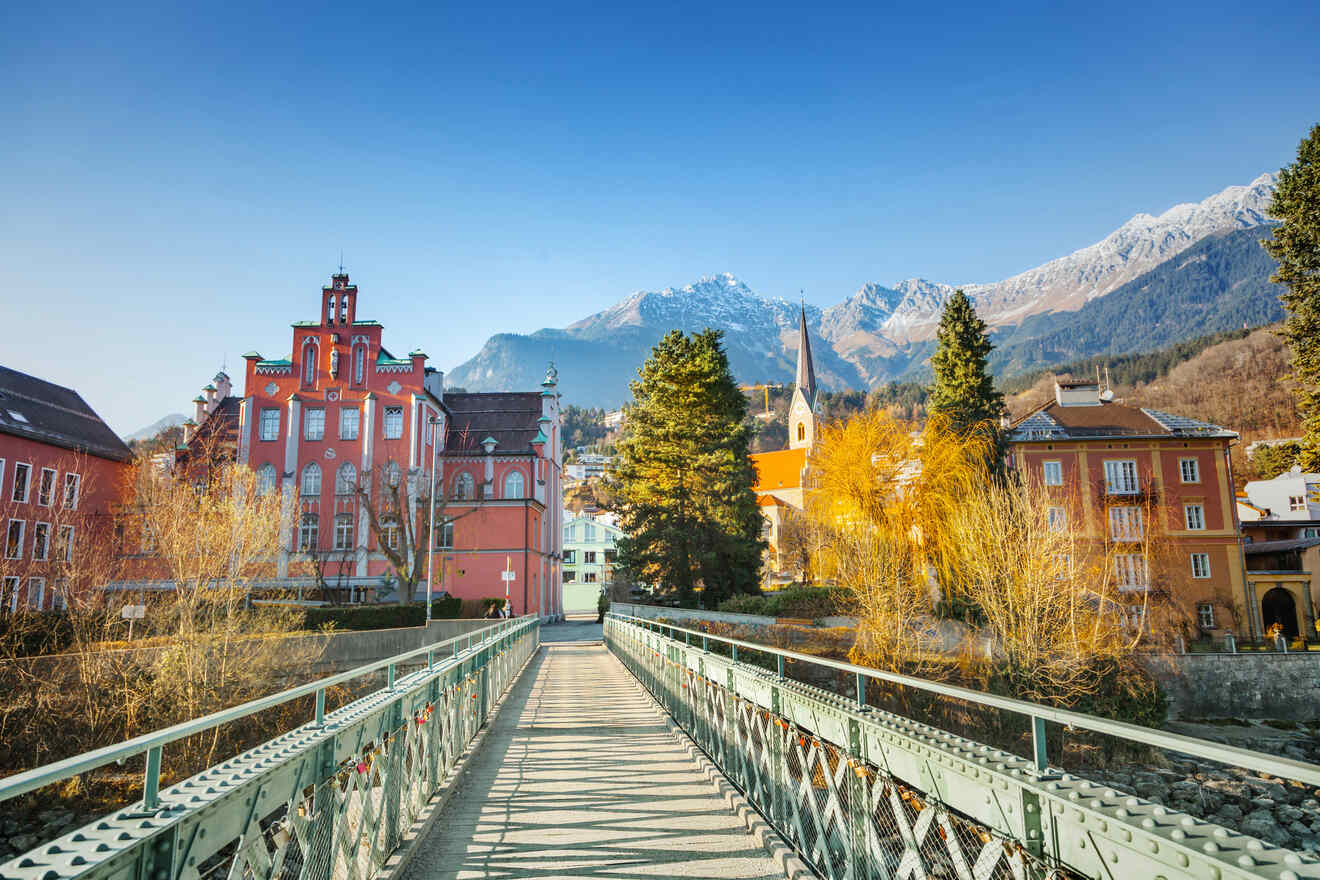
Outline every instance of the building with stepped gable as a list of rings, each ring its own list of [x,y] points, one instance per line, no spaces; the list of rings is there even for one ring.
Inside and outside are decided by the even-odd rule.
[[[408,550],[407,533],[417,531],[416,544],[426,550],[415,599],[425,600],[426,565],[433,561],[432,593],[476,599],[509,595],[515,615],[562,616],[561,561],[562,548],[560,403],[555,369],[551,366],[539,391],[446,394],[443,373],[428,364],[428,355],[419,348],[400,358],[384,345],[382,324],[358,317],[359,289],[342,270],[320,292],[317,319],[293,323],[291,353],[278,359],[248,352],[232,442],[234,459],[252,468],[265,491],[282,493],[291,511],[278,564],[279,581],[291,582],[291,562],[314,562],[318,590],[334,592],[336,602],[396,598],[398,582],[390,555]],[[214,408],[209,397],[200,397],[188,438],[192,444],[231,407],[217,382]],[[437,511],[433,548],[426,524],[433,484]]]

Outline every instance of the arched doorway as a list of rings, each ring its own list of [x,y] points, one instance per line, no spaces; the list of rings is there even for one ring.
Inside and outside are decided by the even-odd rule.
[[[1288,591],[1277,586],[1265,593],[1261,600],[1262,619],[1264,628],[1267,632],[1276,622],[1280,624],[1286,637],[1292,640],[1299,635],[1299,629],[1294,599]]]

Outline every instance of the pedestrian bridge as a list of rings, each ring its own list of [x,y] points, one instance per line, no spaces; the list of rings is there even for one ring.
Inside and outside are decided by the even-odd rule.
[[[1058,725],[1150,749],[1164,749],[1320,787],[1320,767],[1068,712],[612,614],[604,624],[543,625],[531,617],[504,623],[0,781],[0,816],[6,801],[114,762],[137,762],[144,775],[141,800],[0,866],[2,880],[377,880],[492,877],[755,878],[795,875],[856,880],[875,878],[1122,878],[1320,878],[1320,862],[1060,771],[1051,764],[1046,746]],[[162,791],[159,784],[162,755],[174,742],[298,699],[311,706],[309,723]],[[866,704],[871,681],[1017,716],[1032,736],[1029,756],[1016,755]],[[328,690],[383,674],[383,686],[327,712]],[[846,696],[798,680],[809,667],[847,676],[856,688]]]

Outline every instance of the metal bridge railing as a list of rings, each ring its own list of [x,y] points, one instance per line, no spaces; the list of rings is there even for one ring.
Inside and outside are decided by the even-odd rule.
[[[0,780],[0,802],[114,762],[146,755],[142,800],[1,865],[0,880],[64,880],[68,878],[113,878],[117,880],[370,880],[385,862],[487,718],[492,707],[539,645],[540,619],[529,616],[503,622],[120,743]],[[306,724],[163,791],[159,789],[162,750],[170,743],[314,694],[315,717]],[[327,714],[326,690],[384,670],[386,686]],[[400,668],[412,665],[422,666],[400,677]]]
[[[1125,878],[1276,878],[1282,880],[1320,877],[1320,860],[1284,849],[1050,767],[1045,747],[1046,720],[1312,784],[1320,784],[1320,767],[1114,721],[613,613],[605,620],[605,644],[816,871],[829,880],[956,877],[967,880],[1063,877]],[[1024,715],[1032,721],[1033,759],[1027,759],[865,704],[865,683],[870,678]],[[785,677],[785,660],[824,666],[853,676],[857,697],[850,699]],[[739,661],[739,648],[777,660],[777,672]],[[710,651],[711,642],[728,646],[730,657]]]

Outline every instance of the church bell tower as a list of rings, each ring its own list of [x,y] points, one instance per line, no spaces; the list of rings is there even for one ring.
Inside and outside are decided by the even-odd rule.
[[[818,390],[814,373],[804,304],[800,319],[800,336],[797,367],[795,380],[796,384],[789,410],[788,424],[790,449],[811,448],[816,441]]]

